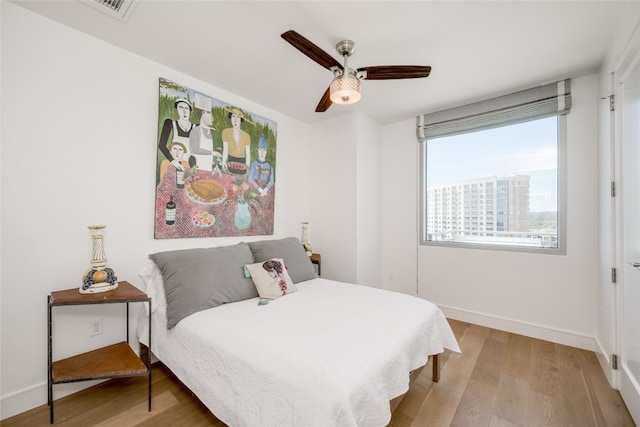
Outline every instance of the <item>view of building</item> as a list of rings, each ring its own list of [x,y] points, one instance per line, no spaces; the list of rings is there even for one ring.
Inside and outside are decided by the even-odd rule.
[[[526,175],[499,177],[494,176],[433,186],[427,188],[426,203],[427,210],[426,227],[428,241],[477,241],[514,244],[514,238],[521,244],[529,240],[529,185],[530,177]]]

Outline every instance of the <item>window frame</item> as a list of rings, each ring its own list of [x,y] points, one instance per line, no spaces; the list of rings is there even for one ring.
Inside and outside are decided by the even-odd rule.
[[[567,129],[567,114],[557,114],[557,197],[558,221],[557,226],[558,248],[553,248],[479,243],[436,241],[430,241],[426,239],[427,233],[427,165],[427,160],[426,156],[428,140],[423,141],[420,145],[419,202],[419,242],[421,246],[425,246],[502,251],[557,255],[566,255],[566,223],[567,202],[566,197],[566,177]],[[467,133],[471,133],[482,130],[478,128]],[[511,125],[511,123],[506,123],[498,127]],[[529,121],[538,120],[542,118],[535,118]]]

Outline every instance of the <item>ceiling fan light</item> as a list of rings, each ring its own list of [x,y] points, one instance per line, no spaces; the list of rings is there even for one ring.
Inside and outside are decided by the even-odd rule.
[[[361,86],[360,80],[352,76],[347,75],[338,77],[333,80],[330,85],[330,98],[333,103],[346,105],[347,104],[352,104],[358,102],[361,98],[360,88]]]

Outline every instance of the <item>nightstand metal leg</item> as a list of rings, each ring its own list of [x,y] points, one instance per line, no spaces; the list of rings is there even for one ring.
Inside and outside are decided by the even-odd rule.
[[[152,385],[151,348],[152,348],[151,335],[152,329],[151,331],[152,325],[152,299],[148,297],[149,315],[148,335],[148,339],[149,347],[147,353],[147,366],[149,371],[148,374],[148,411],[151,413]]]
[[[48,326],[48,359],[47,363],[48,369],[47,368],[48,382],[48,401],[50,416],[50,423],[53,424],[54,420],[53,407],[52,384],[52,318],[52,307],[51,303],[50,296],[47,296],[48,316],[47,320]]]
[[[126,306],[126,341],[128,345],[129,343],[129,304],[127,301]]]

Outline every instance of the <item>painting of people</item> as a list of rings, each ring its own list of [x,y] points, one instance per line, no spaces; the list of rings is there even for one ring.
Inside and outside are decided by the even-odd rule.
[[[271,120],[166,79],[159,78],[159,100],[155,210],[155,226],[154,235],[156,239],[267,235],[273,234],[276,173],[277,123]]]

